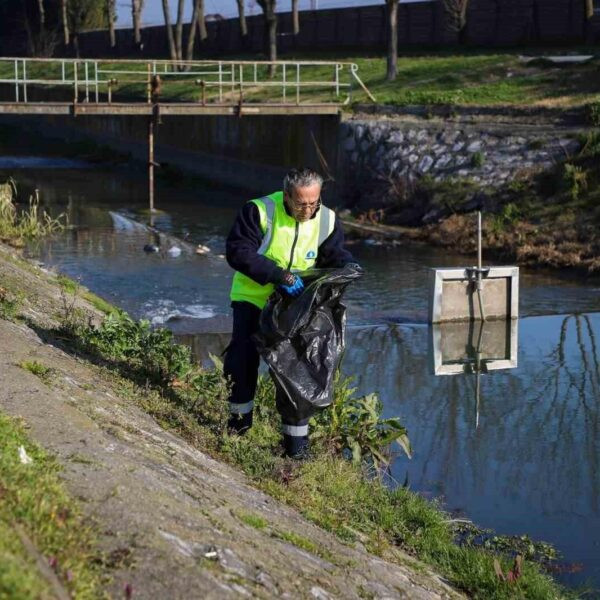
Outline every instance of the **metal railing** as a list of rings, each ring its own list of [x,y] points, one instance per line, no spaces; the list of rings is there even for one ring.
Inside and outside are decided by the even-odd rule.
[[[41,100],[32,98],[41,90],[70,90],[68,101],[75,103],[111,103],[116,101],[130,103],[184,103],[217,104],[227,106],[249,104],[280,104],[285,105],[320,104],[344,105],[352,101],[353,90],[357,84],[371,100],[375,99],[358,76],[358,67],[355,63],[319,61],[205,61],[62,59],[23,58],[0,58],[0,83],[5,85],[0,96],[0,102],[26,103]],[[61,93],[47,93],[43,101],[56,101]]]

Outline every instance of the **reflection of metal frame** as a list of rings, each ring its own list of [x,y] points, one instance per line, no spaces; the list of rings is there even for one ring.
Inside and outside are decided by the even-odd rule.
[[[442,294],[445,281],[471,281],[473,268],[439,268],[430,270],[430,284],[431,290],[430,295],[429,320],[432,324],[452,320],[442,313]],[[489,271],[484,278],[484,281],[506,278],[510,279],[510,315],[490,315],[498,317],[513,319],[518,318],[519,293],[518,287],[519,273],[519,267],[490,267]],[[474,315],[468,312],[468,304],[463,317],[454,317],[453,320],[468,320],[473,319]]]
[[[444,362],[442,351],[442,339],[445,328],[449,325],[455,327],[459,324],[432,324],[431,329],[431,337],[432,349],[430,353],[433,365],[433,371],[435,375],[454,375],[466,373],[485,373],[489,371],[496,370],[516,368],[518,363],[518,319],[510,319],[502,322],[505,326],[506,341],[505,346],[506,351],[504,356],[482,358],[482,344],[484,330],[492,326],[489,322],[480,321],[475,324],[462,324],[465,328],[469,327],[468,342],[465,354],[461,359]],[[493,326],[499,326],[497,320]],[[476,338],[474,332],[478,329]]]

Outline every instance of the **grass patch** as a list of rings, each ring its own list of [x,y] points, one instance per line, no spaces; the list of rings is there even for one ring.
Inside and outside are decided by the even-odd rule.
[[[0,413],[0,438],[3,442],[0,457],[0,562],[0,597],[26,599],[54,597],[52,578],[45,575],[37,560],[42,561],[57,579],[59,585],[73,597],[83,599],[104,597],[101,591],[101,578],[97,566],[94,535],[83,519],[77,505],[67,494],[59,478],[59,468],[54,459],[28,440],[20,423]],[[23,464],[18,457],[21,445],[32,460],[31,464]],[[29,540],[35,548],[35,553],[30,549]]]
[[[411,451],[406,433],[399,423],[381,419],[381,407],[374,396],[357,400],[348,381],[337,380],[334,405],[314,418],[311,424],[313,459],[303,464],[281,457],[280,420],[275,405],[273,384],[267,377],[260,378],[255,399],[255,424],[245,436],[230,436],[225,432],[227,388],[219,369],[205,370],[193,364],[188,349],[173,344],[171,333],[164,330],[151,330],[146,322],[137,323],[125,315],[108,315],[99,327],[84,325],[61,331],[61,337],[69,339],[76,350],[103,364],[107,376],[114,378],[120,394],[133,400],[162,424],[204,450],[241,468],[260,488],[297,509],[307,518],[348,542],[361,541],[371,551],[389,560],[407,561],[397,550],[402,550],[432,566],[454,586],[475,598],[497,599],[512,598],[557,598],[570,596],[528,556],[524,556],[522,576],[513,584],[500,581],[494,569],[494,559],[498,560],[504,572],[511,569],[516,547],[505,539],[489,548],[476,546],[473,536],[461,536],[457,526],[441,507],[404,488],[389,489],[378,476],[378,466],[390,460],[389,445],[393,441],[406,452]],[[273,528],[272,535],[334,562],[335,558],[325,554],[309,538]],[[245,513],[236,515],[241,521],[256,529],[267,529],[270,525],[260,516]]]
[[[51,379],[54,372],[53,369],[50,368],[37,361],[21,361],[18,366],[23,369],[28,371],[40,379],[45,383],[49,383]]]
[[[261,530],[265,529],[268,525],[267,521],[261,517],[257,515],[248,513],[240,513],[235,515],[244,523],[255,529]]]
[[[0,184],[0,241],[16,247],[22,247],[27,240],[37,239],[51,234],[64,228],[64,217],[53,218],[41,208],[39,198],[36,194],[30,197],[27,207],[19,208],[16,203],[16,184],[12,179]]]
[[[0,318],[13,321],[17,319],[25,296],[21,293],[14,293],[10,292],[4,288],[0,286]]]

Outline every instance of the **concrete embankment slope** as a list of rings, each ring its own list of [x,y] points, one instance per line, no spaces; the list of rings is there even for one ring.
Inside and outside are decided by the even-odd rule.
[[[62,349],[52,331],[56,329],[63,302],[56,278],[12,256],[9,250],[0,246],[0,286],[12,293],[23,294],[22,319],[11,321],[0,319],[0,412],[24,418],[30,437],[55,454],[64,468],[63,475],[69,491],[82,502],[84,513],[96,523],[102,550],[124,558],[113,568],[107,590],[111,597],[122,598],[125,583],[132,584],[135,598],[225,598],[234,597],[281,598],[396,598],[427,599],[460,597],[425,567],[406,555],[402,566],[382,561],[358,545],[344,545],[337,538],[305,520],[298,513],[250,486],[244,476],[164,429],[138,407],[112,373]],[[37,361],[52,370],[52,378],[44,381],[18,366],[23,361]],[[293,539],[309,540],[312,552],[293,543]],[[82,300],[79,307],[99,317],[99,312]],[[267,526],[253,527],[251,514]]]

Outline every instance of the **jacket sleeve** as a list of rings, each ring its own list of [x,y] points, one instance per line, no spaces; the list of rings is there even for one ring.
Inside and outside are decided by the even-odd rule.
[[[323,242],[319,248],[316,264],[317,268],[337,268],[342,267],[347,264],[355,262],[355,260],[350,252],[344,248],[344,234],[341,222],[336,214],[334,229],[327,239]]]
[[[260,218],[258,207],[252,202],[247,202],[242,208],[237,216],[226,240],[226,258],[229,265],[235,270],[240,272],[261,285],[272,283],[277,284],[281,282],[284,271],[272,260],[257,253],[262,242],[263,236],[260,224]]]

